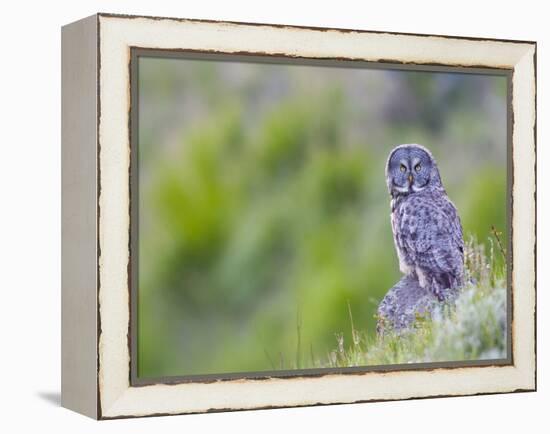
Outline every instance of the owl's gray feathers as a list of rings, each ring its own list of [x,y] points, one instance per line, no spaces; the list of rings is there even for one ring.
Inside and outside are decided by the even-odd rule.
[[[390,313],[390,322],[399,327],[403,326],[403,318],[414,318],[413,314],[397,317],[392,313],[399,312],[413,312],[424,305],[426,291],[438,302],[452,300],[463,283],[463,259],[464,244],[461,223],[457,210],[447,195],[442,183],[437,164],[429,150],[419,145],[399,145],[390,153],[386,168],[386,180],[391,198],[391,221],[394,240],[401,271],[405,276],[396,286],[389,291],[379,307],[379,314],[387,318]]]
[[[392,212],[392,226],[394,237],[402,272],[416,277],[422,287],[428,288],[441,300],[446,299],[456,289],[463,285],[463,253],[464,245],[461,225],[456,209],[446,195],[439,190],[425,190],[406,197],[399,197],[395,199],[394,208]]]

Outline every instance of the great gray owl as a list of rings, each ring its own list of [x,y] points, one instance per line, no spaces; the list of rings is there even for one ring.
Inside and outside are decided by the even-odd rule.
[[[448,197],[442,184],[437,164],[430,151],[424,147],[416,144],[406,144],[395,147],[388,157],[386,168],[386,181],[391,197],[391,221],[395,246],[397,251],[401,272],[417,281],[420,287],[430,292],[440,301],[448,300],[463,284],[464,244],[460,219],[454,205]]]

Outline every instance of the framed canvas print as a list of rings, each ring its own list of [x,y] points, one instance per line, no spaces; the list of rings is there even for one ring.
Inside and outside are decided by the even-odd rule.
[[[530,391],[536,390],[535,285],[536,225],[536,46],[534,42],[98,14],[62,28],[62,405],[97,419]]]

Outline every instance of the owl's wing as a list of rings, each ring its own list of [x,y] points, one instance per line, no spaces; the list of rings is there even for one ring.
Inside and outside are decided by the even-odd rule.
[[[409,199],[402,208],[402,215],[399,221],[398,242],[411,263],[437,278],[446,276],[453,281],[461,279],[463,264],[463,240],[461,224],[455,207],[444,195],[419,195]]]

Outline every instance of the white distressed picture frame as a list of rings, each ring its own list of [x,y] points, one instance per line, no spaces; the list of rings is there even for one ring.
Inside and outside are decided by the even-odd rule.
[[[528,42],[326,29],[98,14],[63,27],[62,36],[62,170],[63,205],[62,210],[62,405],[96,419],[278,407],[529,391],[536,390],[536,353],[535,330],[536,287],[535,274],[536,234],[536,129],[536,43]],[[512,361],[505,365],[446,367],[427,369],[399,369],[262,379],[239,378],[205,382],[193,381],[164,384],[134,385],[131,381],[130,319],[131,315],[129,267],[130,259],[130,55],[132,47],[197,52],[283,56],[293,58],[354,60],[385,64],[508,69],[512,75],[512,213]]]

